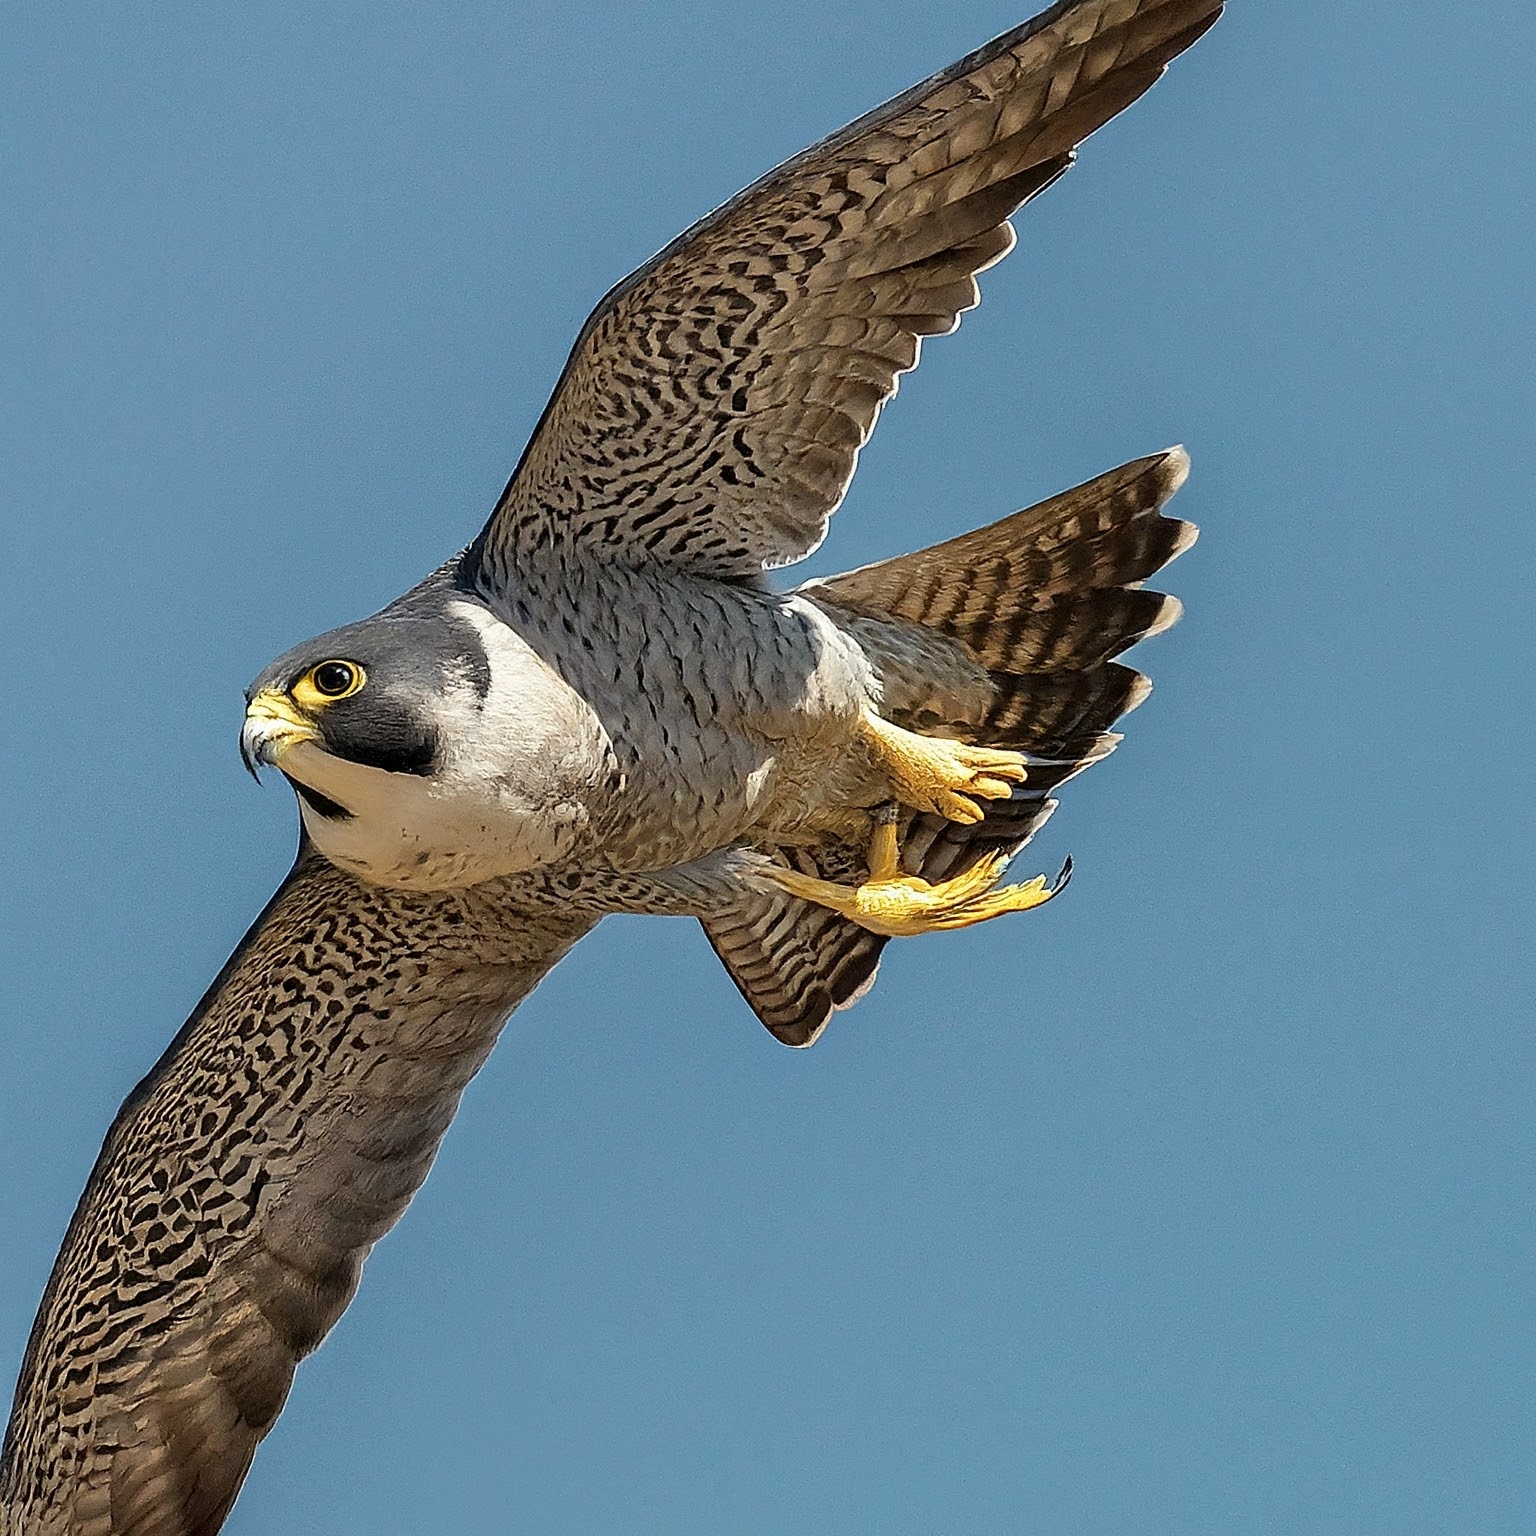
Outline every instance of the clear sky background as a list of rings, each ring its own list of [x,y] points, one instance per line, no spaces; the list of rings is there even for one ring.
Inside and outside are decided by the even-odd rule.
[[[516,1015],[412,1210],[370,1260],[358,1302],[299,1379],[228,1527],[236,1536],[455,1532],[1128,1536],[1529,1531],[1536,1502],[1531,1003],[1533,447],[1530,6],[1244,1],[1019,222],[1021,242],[957,337],[934,343],[884,419],[815,571],[831,571],[950,536],[1172,441],[1190,445],[1195,474],[1175,505],[1204,535],[1170,575],[1188,617],[1138,654],[1158,690],[1020,863],[1026,874],[1076,856],[1071,892],[1040,914],[889,949],[878,989],[807,1054],[784,1051],[753,1021],[692,923],[610,921]],[[0,437],[5,515],[5,981],[0,1034],[0,1391],[6,1396],[53,1253],[112,1112],[178,1025],[290,863],[296,813],[280,782],[258,793],[236,758],[242,686],[289,643],[377,608],[472,535],[499,490],[592,302],[671,235],[771,165],[1026,15],[1002,0],[597,4],[53,4],[0,11]]]

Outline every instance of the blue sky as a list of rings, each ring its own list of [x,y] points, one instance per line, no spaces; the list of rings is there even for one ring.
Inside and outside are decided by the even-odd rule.
[[[1170,575],[1188,617],[1138,655],[1158,685],[1115,758],[1076,783],[1025,864],[1078,863],[1071,892],[1039,914],[890,950],[877,990],[807,1054],[783,1051],[753,1022],[692,924],[615,920],[586,942],[514,1019],[415,1206],[370,1260],[359,1301],[300,1377],[227,1528],[238,1535],[524,1529],[546,1533],[1282,1533],[1526,1532],[1532,1507],[1531,962],[1532,403],[1529,8],[1243,2],[1019,221],[1020,243],[956,338],[935,343],[886,415],[815,570],[830,571],[946,537],[1175,440],[1189,444],[1195,472],[1175,505],[1204,535]],[[472,535],[503,482],[590,304],[682,226],[790,153],[1024,17],[996,0],[534,8],[513,3],[106,7],[8,6],[0,80],[0,391],[6,505],[6,992],[0,1024],[0,1388],[5,1394],[64,1224],[117,1102],[157,1055],[290,862],[295,812],[285,791],[252,787],[235,753],[244,682],[291,642],[376,608]]]

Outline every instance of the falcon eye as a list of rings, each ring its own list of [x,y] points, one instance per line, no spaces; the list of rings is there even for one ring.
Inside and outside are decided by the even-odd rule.
[[[362,670],[351,663],[338,660],[330,660],[320,664],[311,670],[307,679],[316,693],[327,699],[340,699],[358,691],[362,686],[364,680]]]

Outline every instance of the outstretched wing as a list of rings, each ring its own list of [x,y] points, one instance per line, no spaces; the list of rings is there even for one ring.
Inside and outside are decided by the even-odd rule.
[[[69,1228],[31,1336],[0,1461],[0,1529],[13,1536],[209,1536],[222,1525],[262,1437],[280,1412],[298,1360],[315,1347],[349,1302],[369,1247],[394,1223],[425,1176],[464,1087],[484,1060],[509,1013],[592,921],[522,899],[506,885],[428,897],[367,887],[303,850],[294,869],[160,1062],[118,1114]]]
[[[489,586],[505,589],[520,553],[550,543],[579,545],[587,553],[669,563],[720,576],[744,576],[801,559],[820,543],[883,403],[918,358],[920,337],[950,332],[978,296],[974,277],[1012,247],[1008,215],[1070,165],[1074,146],[1139,96],[1219,16],[1222,0],[1065,0],[786,163],[692,228],[609,294],[589,318],[516,472],[468,557],[472,571]]]

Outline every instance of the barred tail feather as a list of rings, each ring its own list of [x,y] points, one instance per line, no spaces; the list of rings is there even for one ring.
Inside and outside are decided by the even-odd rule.
[[[1195,542],[1196,529],[1160,510],[1188,477],[1188,457],[1180,447],[1131,462],[1033,507],[941,544],[810,584],[802,589],[854,633],[880,672],[884,693],[882,712],[909,729],[1023,751],[1032,757],[1096,759],[1103,734],[1151,691],[1147,679],[1112,658],[1175,622],[1182,610],[1176,598],[1145,589],[1142,583]]]
[[[943,543],[805,585],[806,594],[852,611],[905,621],[951,635],[983,621],[1000,629],[1045,601],[1063,597],[1081,599],[1088,591],[1130,587],[1152,575],[1193,543],[1197,532],[1191,524],[1161,516],[1159,511],[1186,480],[1190,463],[1184,449],[1177,447],[1131,462],[1035,506]],[[976,654],[990,668],[1008,670],[1005,653]]]
[[[814,905],[784,892],[746,892],[735,907],[701,920],[705,934],[736,986],[766,1028],[783,1044],[800,1048],[813,1044],[835,1012],[850,1006],[872,987],[886,940],[828,909]],[[864,878],[863,852],[843,843],[820,850],[768,850],[803,872],[847,883]]]
[[[881,714],[907,729],[1025,753],[1029,775],[1008,800],[986,802],[984,820],[967,826],[932,815],[915,815],[901,831],[905,870],[935,883],[959,875],[986,852],[1018,852],[1053,813],[1060,785],[1113,751],[1121,738],[1110,728],[1145,699],[1152,686],[1142,674],[1112,658],[1174,622],[1182,611],[1177,600],[1140,585],[1194,542],[1195,527],[1160,511],[1188,475],[1188,456],[1178,448],[1131,462],[1034,507],[952,540],[800,588],[858,640],[881,676]],[[745,998],[776,1037],[791,1045],[810,1045],[838,1009],[849,1006],[871,987],[884,941],[834,913],[786,895],[753,896],[732,912],[706,922],[706,933]],[[863,850],[836,843],[812,850],[781,850],[780,856],[826,878],[855,883],[863,876]]]

